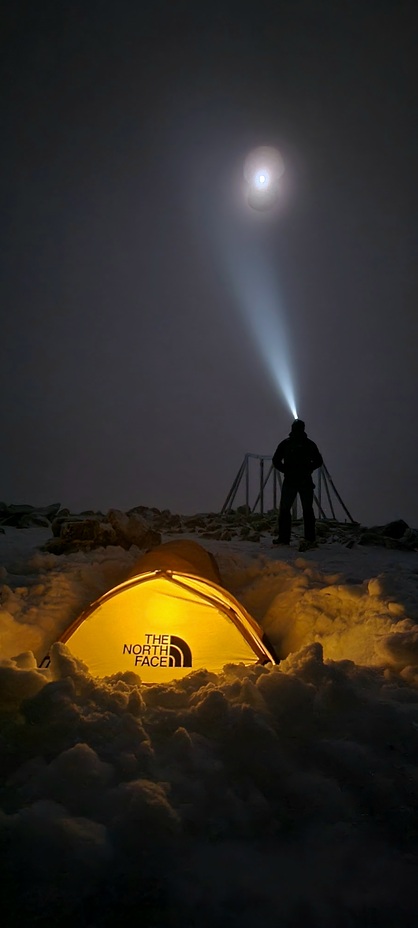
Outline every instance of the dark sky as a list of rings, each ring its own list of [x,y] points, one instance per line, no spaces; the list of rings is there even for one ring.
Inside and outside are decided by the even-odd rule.
[[[264,229],[266,253],[280,284],[279,310],[287,327],[298,409],[355,518],[373,523],[400,516],[418,526],[416,397],[418,385],[417,246],[417,101],[416,34],[411,3],[260,0],[256,3],[176,0],[18,3],[6,3],[1,60],[3,96],[1,172],[2,206],[1,436],[0,499],[41,505],[56,500],[74,509],[145,504],[186,512],[219,509],[245,452],[272,453],[293,419],[273,384],[239,306],[220,255],[227,188],[236,188],[247,152],[260,144],[277,145],[286,162],[287,205]]]

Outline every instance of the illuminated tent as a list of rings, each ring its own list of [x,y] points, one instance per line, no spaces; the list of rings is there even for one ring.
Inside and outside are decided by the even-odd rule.
[[[93,675],[102,677],[123,671],[135,671],[147,683],[167,682],[202,668],[219,673],[226,663],[275,663],[274,653],[269,643],[264,643],[262,630],[235,598],[220,585],[220,575],[214,558],[196,542],[188,540],[167,542],[144,555],[139,561],[132,576],[102,596],[83,612],[60,638],[74,655],[86,664]]]

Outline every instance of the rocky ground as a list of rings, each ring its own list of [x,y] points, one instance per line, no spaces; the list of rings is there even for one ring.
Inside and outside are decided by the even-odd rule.
[[[271,510],[265,513],[251,512],[245,505],[224,513],[200,513],[190,516],[186,516],[140,505],[124,512],[112,508],[106,513],[89,510],[76,514],[56,503],[41,508],[32,506],[0,503],[0,532],[4,526],[23,528],[42,526],[51,528],[52,538],[45,544],[45,549],[56,554],[116,545],[128,549],[133,545],[146,549],[159,545],[163,534],[176,535],[195,533],[199,537],[227,541],[239,537],[245,540],[256,542],[264,535],[275,535],[277,526],[277,511]],[[418,551],[418,530],[410,528],[404,520],[400,519],[380,526],[366,527],[359,523],[328,521],[317,521],[317,544],[335,542],[351,547],[357,544],[372,545]],[[303,538],[303,522],[299,520],[293,524],[293,532],[296,538]]]

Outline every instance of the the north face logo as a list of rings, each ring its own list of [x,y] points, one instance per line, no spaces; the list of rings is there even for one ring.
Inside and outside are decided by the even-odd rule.
[[[123,644],[123,654],[132,654],[134,657],[134,662],[135,666],[168,667],[192,667],[192,653],[190,648],[186,641],[178,636],[165,634],[157,635],[150,633],[144,635],[144,643]]]

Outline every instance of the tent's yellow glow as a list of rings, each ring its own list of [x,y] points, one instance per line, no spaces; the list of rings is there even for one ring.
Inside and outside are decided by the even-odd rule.
[[[167,559],[182,566],[192,565],[193,559],[201,569],[194,574],[162,568],[140,572],[104,595],[78,618],[61,638],[76,657],[85,663],[93,675],[102,677],[125,671],[135,671],[145,683],[164,682],[180,678],[194,670],[205,668],[218,673],[226,663],[253,663],[258,660],[265,662],[274,659],[261,640],[262,632],[257,623],[233,597],[211,578],[217,576],[217,566],[208,553],[195,543],[179,541],[162,546],[144,557],[138,566],[151,566],[154,561],[166,564]]]

